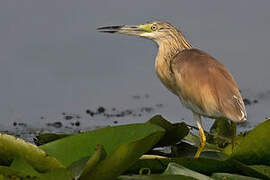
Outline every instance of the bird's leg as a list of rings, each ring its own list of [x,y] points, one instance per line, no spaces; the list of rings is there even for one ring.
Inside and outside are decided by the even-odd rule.
[[[235,146],[236,140],[236,136],[237,132],[236,127],[236,123],[232,121],[231,122],[232,135],[231,139],[232,137],[232,153],[233,151]]]
[[[205,136],[201,121],[201,118],[199,114],[195,113],[194,114],[194,118],[196,122],[199,129],[200,135],[200,145],[194,157],[197,158],[201,155],[200,154],[203,150],[206,144],[206,136]]]

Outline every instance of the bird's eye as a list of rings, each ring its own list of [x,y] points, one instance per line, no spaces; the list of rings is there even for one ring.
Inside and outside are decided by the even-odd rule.
[[[157,30],[157,25],[153,24],[151,27],[152,32],[153,31]]]

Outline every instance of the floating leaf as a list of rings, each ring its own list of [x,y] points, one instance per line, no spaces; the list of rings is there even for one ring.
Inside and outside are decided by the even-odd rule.
[[[54,169],[46,173],[42,174],[41,175],[37,180],[73,180],[73,179],[66,169],[64,168],[60,168],[58,169]]]
[[[267,176],[270,178],[270,167],[269,166],[259,165],[250,165],[249,167]]]
[[[235,160],[229,160],[231,159],[226,160],[202,157],[198,158],[193,158],[181,157],[179,158],[163,158],[141,159],[131,166],[126,173],[131,173],[136,174],[139,170],[141,167],[148,168],[150,169],[152,173],[162,173],[166,168],[169,163],[172,162],[179,164],[189,169],[206,175],[210,175],[217,172],[235,173],[248,176],[267,179],[267,176]]]
[[[106,154],[103,148],[103,146],[98,144],[96,147],[94,152],[87,162],[80,177],[81,180],[88,179],[90,179],[87,177],[90,177],[93,172],[93,171],[98,164],[98,163],[104,159],[105,159]]]
[[[157,132],[155,132],[141,139],[136,139],[138,140],[128,142],[121,145],[115,150],[110,154],[93,169],[86,179],[97,180],[107,180],[114,179],[120,175],[122,173],[127,170],[129,166],[130,166],[146,152],[153,147],[161,137],[162,137],[163,133]]]
[[[224,147],[229,143],[231,143],[233,138],[235,137],[236,133],[236,129],[232,127],[232,122],[226,119],[225,119],[219,118],[221,119],[216,119],[214,123],[210,129],[210,133],[207,138],[208,138],[208,142],[212,143],[213,144],[218,144],[218,146],[223,148]]]
[[[238,160],[244,163],[252,165],[253,164],[270,165],[270,136],[269,132],[270,126],[270,119],[269,119],[264,122],[260,124],[251,131],[242,139],[240,144],[236,147],[234,152],[232,153],[230,158]]]
[[[216,180],[259,180],[261,179],[245,176],[240,175],[236,174],[222,173],[221,173],[215,173],[210,177]]]
[[[165,129],[166,131],[165,135],[162,138],[156,145],[156,147],[161,147],[175,144],[181,140],[189,133],[189,129],[185,123],[179,123],[173,124],[166,120],[160,115],[157,115],[153,117],[148,121],[145,123],[155,124]]]
[[[198,148],[195,146],[185,142],[182,142],[178,144],[171,147],[171,151],[172,157],[194,157],[195,153],[196,153]],[[202,153],[201,153],[200,157],[214,158],[217,159],[224,159],[228,157],[227,155],[218,151],[220,149],[215,146],[211,144],[206,144],[208,145],[206,149],[207,150]]]
[[[189,132],[187,136],[183,139],[193,144],[195,147],[199,147],[200,145],[200,137],[196,135],[191,132]],[[203,152],[206,151],[212,151],[219,152],[223,149],[219,148],[216,144],[211,144],[209,143],[207,141],[204,149]],[[200,154],[203,156],[204,153]]]
[[[187,177],[192,177],[198,180],[211,180],[211,178],[203,174],[201,174],[199,173],[186,168],[176,163],[169,163],[167,168],[164,172],[163,174],[180,175],[189,176]]]
[[[28,175],[29,176],[33,177],[37,177],[41,174],[39,173],[29,164],[21,157],[16,157],[13,161],[11,165],[9,166],[12,168],[22,172]]]
[[[129,176],[125,175],[126,176],[121,176],[117,179],[120,180],[197,180],[194,178],[181,175],[155,175],[145,176],[133,175]]]
[[[181,143],[174,145],[171,146],[171,151],[172,157],[194,157],[195,153],[196,153],[198,148],[193,145],[192,145],[189,143],[185,142],[181,142]]]
[[[87,162],[88,162],[89,158],[90,157],[86,157],[84,158],[83,158],[79,160],[74,162],[67,168],[72,175],[73,177],[78,178],[79,178],[82,173],[83,172]]]
[[[50,170],[49,171],[45,173],[41,173],[37,171],[28,163],[23,158],[19,157],[20,158],[15,158],[10,167],[2,166],[0,166],[0,175],[7,179],[13,179],[38,180],[53,180],[57,179],[66,180],[72,180],[72,178],[69,172],[64,168],[58,168]]]
[[[148,124],[132,124],[130,125],[125,125],[112,127],[108,127],[96,130],[74,135],[69,136],[49,143],[39,147],[41,148],[50,155],[55,157],[66,166],[70,165],[74,162],[86,157],[90,157],[93,153],[96,145],[98,144],[102,144],[105,150],[108,155],[118,148],[121,144],[134,141],[139,140],[152,134],[157,134],[157,139],[163,136],[164,132],[163,128],[156,125]]]
[[[1,175],[0,177],[4,177],[2,178],[5,180],[11,179],[11,177],[16,180],[16,179],[20,180],[18,179],[32,179],[30,178],[32,177],[27,174],[18,170],[5,166],[0,166],[0,175]]]
[[[44,172],[48,171],[52,169],[64,167],[60,162],[53,157],[52,156],[48,156],[43,150],[36,146],[23,140],[10,135],[4,134],[0,134],[0,159],[5,162],[10,162],[16,157],[22,157],[30,164],[36,169],[42,172]]]
[[[234,151],[232,148],[232,144],[228,144],[223,150],[224,153],[228,155],[230,155],[233,153],[231,152],[235,151],[244,138],[248,133],[249,132],[245,132],[244,134],[242,133],[239,135],[235,137],[235,144]]]
[[[45,144],[56,140],[59,139],[69,136],[71,134],[63,134],[47,133],[42,133],[35,137],[34,140],[35,144],[39,146]]]

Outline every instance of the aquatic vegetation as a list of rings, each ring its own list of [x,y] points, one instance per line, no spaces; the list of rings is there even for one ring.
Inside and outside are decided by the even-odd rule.
[[[184,123],[173,124],[158,115],[144,123],[107,127],[78,134],[40,134],[36,141],[39,146],[26,142],[21,139],[5,134],[0,134],[0,179],[52,179],[107,180],[111,179],[126,180],[141,180],[164,179],[168,180],[183,179],[201,180],[206,179],[270,179],[270,135],[268,131],[270,128],[270,120],[265,121],[247,133],[241,134],[235,137],[230,128],[229,123],[217,119],[210,131],[206,133],[208,142],[204,151],[198,159],[193,157],[200,142],[199,138],[196,134],[197,131]],[[232,139],[235,139],[234,148],[232,148]]]

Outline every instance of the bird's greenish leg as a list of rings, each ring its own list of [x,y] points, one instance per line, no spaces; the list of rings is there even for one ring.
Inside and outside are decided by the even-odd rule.
[[[206,137],[202,126],[201,119],[200,115],[194,112],[194,118],[196,122],[199,129],[200,135],[200,145],[194,157],[197,158],[199,157],[204,148],[206,144]]]
[[[235,146],[236,140],[236,132],[237,134],[236,123],[232,121],[231,122],[232,138],[231,136],[232,140],[231,138],[232,146],[232,153],[233,151]]]

